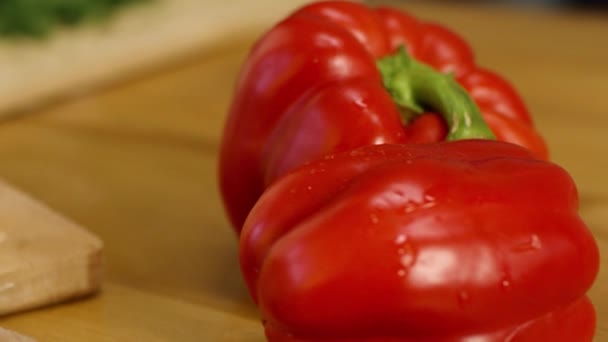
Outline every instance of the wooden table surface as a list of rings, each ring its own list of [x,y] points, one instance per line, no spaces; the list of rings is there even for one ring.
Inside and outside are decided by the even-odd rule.
[[[247,296],[238,268],[235,237],[229,227],[219,199],[216,178],[216,163],[218,143],[235,76],[249,46],[260,31],[256,29],[177,63],[143,77],[43,108],[34,113],[0,123],[0,175],[99,235],[106,243],[106,280],[101,293],[90,298],[0,319],[0,325],[46,341],[264,341],[254,308]],[[608,128],[608,106],[605,101],[608,88],[608,45],[601,43],[608,35],[607,18],[571,13],[522,12],[495,8],[418,4],[407,7],[420,16],[442,21],[464,35],[474,46],[480,63],[501,71],[520,89],[552,151],[553,159],[570,171],[579,186],[582,215],[597,237],[602,253],[602,270],[590,295],[596,306],[599,319],[597,341],[608,341],[608,273],[604,270],[608,264],[608,182],[604,177],[608,166],[606,132]]]

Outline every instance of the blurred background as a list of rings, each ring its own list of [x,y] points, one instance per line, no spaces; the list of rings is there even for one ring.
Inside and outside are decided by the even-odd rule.
[[[444,2],[452,2],[475,3],[494,3],[507,4],[521,6],[538,6],[563,7],[586,8],[597,8],[606,7],[608,4],[608,0],[464,0],[458,1],[441,1]]]
[[[583,10],[608,9],[608,0],[425,0],[395,0],[392,2],[409,3],[433,3],[454,4],[487,5],[496,5],[531,9],[532,8],[548,9]],[[374,0],[369,0],[366,2],[377,3],[381,3],[384,1]]]
[[[151,71],[170,67],[209,52],[236,39],[251,41],[270,25],[310,0],[230,0],[91,0],[85,1],[63,0],[44,1],[34,0],[0,0],[0,114],[0,118],[34,110],[48,104],[82,95],[92,90],[149,75]],[[602,35],[608,0],[363,0],[371,4],[396,4],[424,17],[444,22],[466,37],[476,46],[481,60],[507,69],[511,62],[488,59],[484,48],[493,51],[500,50],[502,45],[495,37],[513,36],[515,46],[523,47],[517,32],[519,28],[526,35],[536,32],[540,37],[525,37],[535,46],[551,44],[545,37],[561,36],[562,40],[579,35],[573,33],[572,27],[582,27]],[[508,58],[535,60],[534,50],[528,49]],[[595,54],[585,54],[582,49],[574,52],[577,58],[592,58]],[[480,26],[493,29],[479,31]],[[495,25],[497,20],[501,21],[500,28]]]

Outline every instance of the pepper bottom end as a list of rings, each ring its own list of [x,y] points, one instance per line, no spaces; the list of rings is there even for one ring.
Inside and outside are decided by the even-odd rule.
[[[316,337],[300,337],[275,329],[271,324],[265,324],[265,331],[268,342],[470,342],[474,341],[493,342],[536,342],[541,341],[564,342],[592,342],[596,328],[596,312],[590,300],[586,296],[570,305],[513,327],[497,331],[465,336],[456,336],[408,337],[404,336],[328,338]]]

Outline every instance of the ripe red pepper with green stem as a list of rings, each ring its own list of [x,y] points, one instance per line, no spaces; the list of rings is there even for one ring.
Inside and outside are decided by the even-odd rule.
[[[289,171],[270,186],[250,212],[240,236],[240,262],[251,296],[259,307],[269,342],[537,342],[541,340],[556,342],[591,342],[595,332],[595,310],[586,295],[597,275],[599,264],[598,249],[593,237],[578,214],[578,197],[575,184],[567,172],[553,163],[539,159],[522,146],[490,139],[490,130],[466,93],[443,82],[428,82],[413,92],[438,109],[448,124],[449,142],[417,144],[374,144],[327,156]],[[435,72],[423,67],[419,71],[425,79]]]
[[[547,159],[547,150],[543,140],[535,130],[526,108],[515,90],[501,77],[476,65],[470,47],[457,34],[437,24],[421,21],[403,12],[387,8],[373,9],[361,4],[337,1],[315,3],[303,7],[275,26],[256,43],[242,68],[223,136],[220,159],[220,181],[223,198],[233,226],[239,231],[249,211],[266,187],[278,177],[294,167],[328,154],[372,144],[433,142],[457,138],[445,129],[450,120],[461,120],[453,123],[467,124],[465,112],[458,119],[449,114],[442,119],[434,112],[454,109],[463,105],[450,103],[453,92],[466,91],[475,103],[471,110],[479,110],[491,128],[491,133],[479,137],[491,136],[526,147],[541,159]],[[447,91],[438,98],[428,98],[428,83],[439,84]],[[445,74],[429,73],[432,68]]]
[[[233,223],[240,231],[240,262],[250,293],[260,310],[269,342],[425,342],[520,341],[588,342],[594,337],[595,311],[585,295],[597,275],[599,259],[595,240],[578,215],[578,198],[574,182],[562,168],[544,160],[547,156],[545,145],[533,128],[528,113],[514,90],[500,77],[475,66],[470,49],[457,35],[435,24],[424,23],[391,9],[373,9],[345,1],[310,4],[281,22],[257,43],[243,68],[222,144],[221,162],[222,191]]]

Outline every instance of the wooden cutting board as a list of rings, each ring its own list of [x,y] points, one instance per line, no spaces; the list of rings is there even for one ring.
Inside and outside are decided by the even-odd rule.
[[[35,340],[31,338],[17,333],[9,330],[0,328],[0,341],[5,342],[35,342]]]
[[[102,252],[103,244],[100,239],[47,207],[31,197],[0,181],[0,316],[35,308],[90,294],[99,288],[102,276]]]
[[[91,294],[99,289],[102,277],[102,255],[103,243],[98,237],[45,206],[40,202],[0,180],[0,317],[57,303]],[[0,328],[0,341],[33,342],[31,338]]]
[[[155,2],[130,7],[121,12],[110,21],[102,25],[85,25],[73,30],[61,30],[46,41],[0,41],[0,117],[21,113],[44,104],[87,92],[99,87],[137,76],[177,61],[195,52],[199,53],[220,43],[232,40],[244,31],[258,30],[307,1],[301,0],[276,1],[272,0],[156,0]]]

